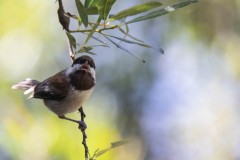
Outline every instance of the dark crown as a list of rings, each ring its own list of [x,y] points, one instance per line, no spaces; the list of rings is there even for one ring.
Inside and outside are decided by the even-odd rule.
[[[83,64],[87,62],[90,66],[91,67],[95,69],[96,68],[95,64],[93,60],[90,56],[84,55],[80,57],[79,57],[76,59],[74,61],[72,65],[72,66],[76,64]]]

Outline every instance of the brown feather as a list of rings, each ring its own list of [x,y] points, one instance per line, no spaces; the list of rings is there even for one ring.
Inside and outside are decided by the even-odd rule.
[[[52,100],[56,99],[60,99],[64,98],[67,94],[69,90],[70,86],[69,81],[66,76],[65,73],[66,70],[64,70],[49,78],[45,80],[36,86],[34,90],[34,94],[33,96],[34,98],[47,99],[52,99]]]

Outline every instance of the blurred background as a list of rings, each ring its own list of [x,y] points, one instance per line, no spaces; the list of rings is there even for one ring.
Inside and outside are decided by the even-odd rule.
[[[94,57],[97,67],[97,84],[93,96],[84,106],[87,124],[88,144],[91,155],[97,149],[103,149],[109,147],[111,142],[122,140],[130,140],[128,144],[111,151],[101,156],[99,160],[202,160],[240,160],[240,102],[239,98],[240,92],[240,60],[240,0],[227,1],[223,0],[200,0],[199,2],[159,18],[129,25],[130,33],[135,36],[156,47],[160,46],[165,50],[165,54],[161,55],[153,50],[126,44],[125,47],[147,60],[146,64],[114,47],[97,49]],[[27,100],[21,91],[11,90],[11,85],[28,77],[42,80],[67,67],[71,64],[67,49],[66,36],[59,23],[56,12],[59,5],[55,1],[43,0],[0,0],[0,7],[0,100],[0,160],[7,160],[17,159],[24,160],[67,160],[84,159],[84,150],[81,143],[82,135],[75,124],[61,120],[47,109],[40,100]],[[113,7],[112,14],[129,7],[146,1],[141,0],[123,1],[118,0]],[[77,13],[73,1],[63,1],[66,11]],[[163,0],[162,3],[166,5],[180,2],[176,0]],[[67,116],[77,119],[79,118],[78,112]],[[74,35],[80,41],[84,38],[79,34]],[[76,29],[76,23],[69,28]],[[93,39],[90,43],[97,43]]]

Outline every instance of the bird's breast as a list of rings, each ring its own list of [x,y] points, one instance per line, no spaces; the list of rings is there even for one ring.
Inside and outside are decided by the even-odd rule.
[[[64,98],[60,100],[44,100],[45,105],[52,111],[58,115],[65,115],[65,114],[77,111],[87,99],[91,96],[93,89],[92,87],[91,89],[87,90],[82,90],[84,91],[79,90],[71,89],[65,98]]]

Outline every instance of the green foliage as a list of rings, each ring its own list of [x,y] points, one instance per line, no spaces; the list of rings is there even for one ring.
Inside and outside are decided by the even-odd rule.
[[[117,20],[131,16],[141,13],[151,10],[158,7],[162,5],[160,2],[147,2],[149,3],[145,3],[143,4],[137,5],[128,9],[122,11],[111,17],[109,21],[111,22],[112,21]]]
[[[146,20],[158,17],[174,11],[179,8],[181,8],[188,5],[192,3],[194,3],[198,2],[197,0],[194,0],[190,1],[186,1],[178,3],[174,5],[168,6],[159,10],[151,12],[146,15],[139,17],[136,18],[127,22],[126,23],[128,24],[137,22]]]
[[[117,0],[99,0],[98,7],[98,12],[100,16],[104,21],[106,20],[113,5],[116,1]]]
[[[82,21],[85,27],[89,26],[88,25],[88,16],[86,10],[85,12],[85,8],[80,0],[75,0],[76,5],[80,18],[81,16],[81,21]]]
[[[66,32],[67,37],[72,47],[73,46],[76,50],[76,40],[75,39],[70,33]]]
[[[104,46],[106,45],[102,38],[104,38],[117,47],[122,50],[140,59],[144,62],[140,57],[130,51],[122,45],[119,44],[120,42],[142,46],[142,47],[154,49],[156,52],[164,53],[163,49],[159,47],[155,47],[145,43],[137,38],[129,34],[130,29],[128,25],[129,24],[146,20],[158,17],[174,11],[179,8],[181,8],[193,3],[197,2],[197,0],[188,0],[175,4],[158,9],[160,7],[164,4],[154,1],[137,5],[123,10],[116,14],[110,17],[109,16],[112,6],[115,4],[116,0],[85,0],[84,6],[80,0],[75,0],[77,9],[79,15],[74,15],[68,14],[66,15],[74,19],[77,19],[79,23],[80,29],[76,30],[72,30],[68,31],[67,36],[70,42],[70,47],[75,49],[73,54],[81,53],[84,52],[88,53],[93,54],[93,52],[86,49],[86,45],[91,38],[101,43],[102,45],[87,46],[87,48],[91,46],[91,50],[98,46]],[[86,34],[88,35],[83,45],[82,44],[78,50],[76,47],[76,41],[74,37],[70,33],[77,33],[77,32]],[[109,35],[103,32],[114,29],[120,31],[123,35],[122,37],[118,37],[113,35]],[[95,23],[89,21],[88,16],[93,15],[99,15]],[[144,14],[140,16],[132,19],[133,20],[126,21],[126,18],[138,15]],[[101,39],[93,36],[96,32],[103,36]],[[88,28],[81,29],[81,24]],[[155,10],[156,11],[147,12],[151,10]],[[125,26],[125,29],[121,28]],[[126,38],[132,39],[130,40]],[[114,41],[114,39],[118,41]]]
[[[93,26],[85,41],[85,45],[94,33],[98,26],[101,21],[101,17],[99,17],[97,21]]]
[[[98,1],[90,0],[85,0],[84,6],[85,8],[89,8],[89,7],[94,5],[94,1],[96,5],[97,3],[96,2]]]

